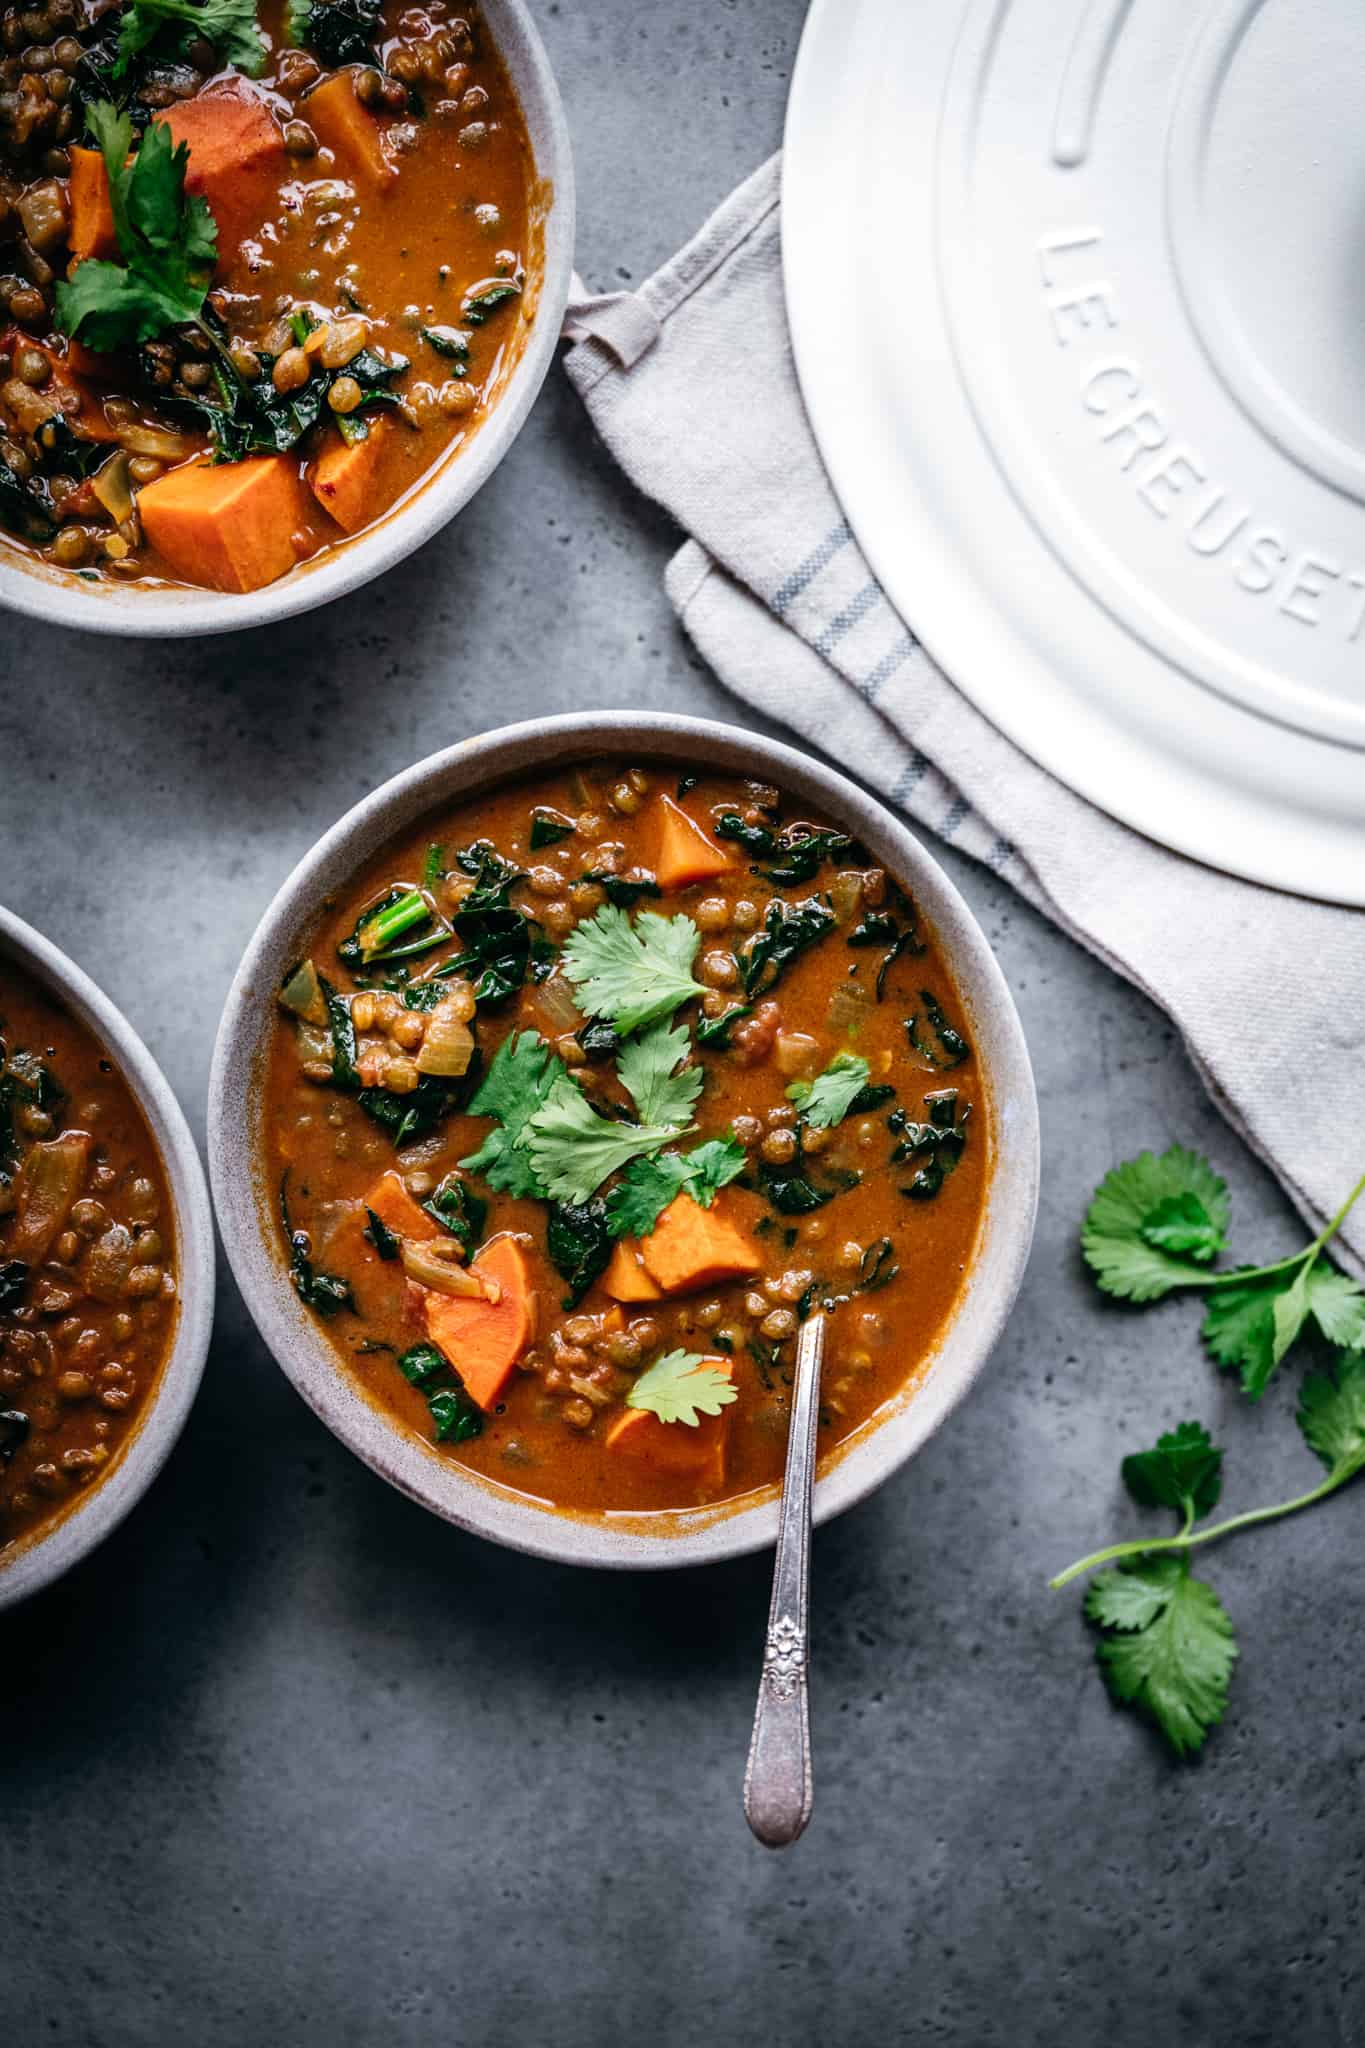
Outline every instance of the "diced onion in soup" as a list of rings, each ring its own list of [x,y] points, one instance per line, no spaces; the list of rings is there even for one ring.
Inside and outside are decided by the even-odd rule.
[[[121,525],[132,515],[134,504],[129,478],[127,453],[121,450],[106,462],[91,479],[92,493],[109,514],[115,525]]]
[[[827,1015],[829,1025],[838,1034],[854,1038],[863,1024],[868,1020],[872,999],[867,988],[856,982],[844,980],[836,989],[830,999]]]
[[[430,1013],[421,1047],[416,1056],[416,1064],[420,1073],[443,1078],[453,1078],[465,1075],[473,1055],[474,1041],[469,1025],[458,1015],[459,1003],[446,1001]]]
[[[576,1034],[586,1021],[575,1003],[571,988],[566,978],[556,975],[535,990],[527,1004],[529,1019],[546,1040],[553,1041],[567,1034]]]
[[[119,423],[115,429],[115,435],[121,446],[131,454],[151,457],[170,463],[176,463],[186,459],[195,452],[195,444],[190,440],[169,430],[139,422]]]
[[[401,1259],[407,1276],[423,1287],[446,1295],[467,1298],[480,1298],[495,1302],[501,1298],[501,1290],[497,1282],[485,1275],[468,1270],[459,1263],[463,1254],[457,1241],[420,1241],[404,1238],[400,1244]]]
[[[839,923],[849,923],[856,917],[861,906],[863,894],[863,879],[861,873],[846,871],[837,874],[830,885],[830,900]]]

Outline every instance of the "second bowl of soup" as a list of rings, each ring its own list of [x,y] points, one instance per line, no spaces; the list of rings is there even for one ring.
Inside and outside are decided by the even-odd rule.
[[[796,1335],[807,1316],[827,1318],[817,1514],[848,1504],[900,1461],[961,1392],[990,1347],[1028,1251],[1036,1177],[1036,1124],[1027,1059],[1009,996],[966,908],[909,833],[845,781],[784,748],[688,720],[587,718],[494,734],[411,770],[352,814],[291,880],[261,929],[230,1000],[212,1083],[213,1171],[230,1254],[266,1338],[323,1418],[387,1476],[450,1518],[521,1547],[590,1562],[653,1564],[731,1553],[769,1540],[785,1455]]]

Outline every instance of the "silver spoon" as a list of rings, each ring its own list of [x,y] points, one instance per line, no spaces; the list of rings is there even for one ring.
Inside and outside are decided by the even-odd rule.
[[[808,1700],[808,1609],[811,1514],[821,1369],[826,1321],[819,1313],[802,1324],[797,1345],[795,1383],[765,1652],[744,1786],[744,1809],[751,1831],[765,1845],[778,1849],[797,1840],[810,1819],[813,1797]]]

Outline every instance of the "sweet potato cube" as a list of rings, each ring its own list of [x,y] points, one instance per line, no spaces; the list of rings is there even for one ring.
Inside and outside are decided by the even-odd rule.
[[[79,261],[89,258],[114,259],[118,250],[108,181],[102,154],[99,150],[73,145],[70,149],[69,204],[69,246],[72,256]]]
[[[730,872],[733,864],[730,858],[672,798],[663,794],[658,800],[660,819],[655,868],[656,879],[664,891],[679,890]]]
[[[749,1237],[715,1207],[704,1209],[685,1192],[677,1195],[661,1214],[652,1233],[640,1243],[640,1254],[647,1273],[665,1295],[686,1293],[750,1275],[762,1265],[759,1254]]]
[[[323,144],[336,155],[339,171],[364,183],[376,191],[383,191],[397,177],[396,167],[385,149],[384,131],[376,117],[358,100],[354,88],[355,72],[342,69],[315,89],[303,104],[303,116]]]
[[[724,1480],[730,1407],[715,1416],[698,1416],[696,1424],[665,1423],[648,1411],[627,1408],[609,1427],[605,1440],[607,1448],[652,1465],[655,1469],[683,1475],[693,1475],[710,1490],[718,1490]],[[731,1363],[723,1357],[705,1358],[704,1363],[732,1377]]]
[[[384,460],[393,424],[388,419],[369,419],[366,438],[353,443],[333,438],[309,470],[309,483],[318,502],[347,534],[358,531],[385,511],[394,491],[385,489]]]
[[[176,144],[185,143],[190,151],[185,190],[205,197],[217,224],[220,267],[244,241],[258,238],[262,224],[278,211],[279,191],[291,168],[281,128],[269,103],[242,79],[234,79],[173,107],[162,117]]]
[[[424,1303],[428,1338],[446,1355],[473,1400],[486,1412],[495,1408],[511,1375],[534,1334],[536,1301],[524,1252],[513,1236],[490,1239],[471,1262],[470,1271],[497,1282],[498,1300],[446,1296],[427,1290]]]
[[[365,1196],[365,1205],[394,1236],[421,1241],[439,1237],[444,1234],[439,1224],[411,1195],[397,1172],[390,1170],[383,1174]]]
[[[634,1302],[662,1299],[662,1291],[649,1276],[642,1265],[638,1246],[619,1239],[600,1281],[605,1292],[618,1302]]]
[[[199,461],[170,471],[138,492],[138,507],[148,539],[174,573],[189,583],[226,592],[246,592],[268,585],[294,568],[298,557],[292,537],[308,523],[308,499],[293,458],[276,454],[218,466]]]

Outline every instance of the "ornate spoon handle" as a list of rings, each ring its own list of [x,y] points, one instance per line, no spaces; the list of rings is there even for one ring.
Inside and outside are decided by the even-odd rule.
[[[784,1847],[798,1838],[811,1816],[813,1793],[808,1702],[808,1595],[812,1489],[814,1476],[820,1376],[826,1321],[819,1313],[803,1324],[798,1338],[795,1383],[767,1638],[744,1787],[744,1811],[753,1834],[770,1848]]]

